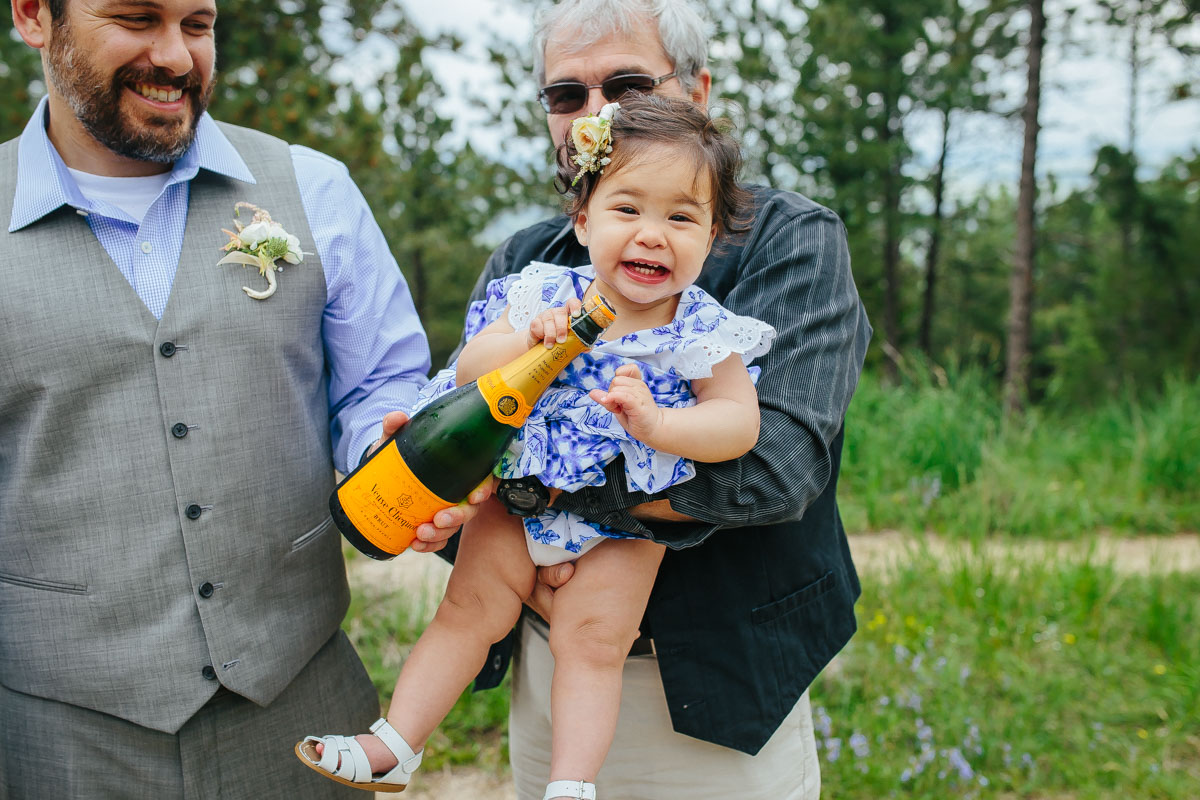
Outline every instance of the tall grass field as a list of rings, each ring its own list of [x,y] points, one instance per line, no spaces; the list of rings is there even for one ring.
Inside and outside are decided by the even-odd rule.
[[[1102,531],[1142,534],[1200,530],[1200,380],[1169,379],[1156,399],[1140,402],[1128,397],[1100,398],[1094,407],[1035,409],[1018,422],[1004,422],[996,387],[976,372],[953,375],[937,372],[924,379],[909,378],[900,386],[883,386],[872,374],[864,374],[848,412],[838,496],[847,530],[935,531],[943,535],[974,537],[997,534],[1062,540]]]
[[[1011,798],[1148,800],[1152,798],[1196,799],[1200,792],[1200,574],[1121,575],[1109,565],[1083,562],[1066,565],[972,558],[948,565],[920,557],[866,582],[859,608],[860,632],[811,689],[826,798]]]

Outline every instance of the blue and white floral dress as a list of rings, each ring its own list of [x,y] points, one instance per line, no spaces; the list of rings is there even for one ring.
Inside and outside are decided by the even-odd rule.
[[[625,455],[627,488],[652,493],[691,478],[696,473],[690,460],[654,450],[629,435],[608,411],[588,397],[591,389],[607,390],[621,364],[637,364],[658,406],[680,408],[696,404],[688,380],[712,376],[712,366],[737,352],[746,364],[768,350],[776,331],[765,322],[731,313],[700,287],[691,286],[682,293],[674,321],[663,327],[629,333],[615,341],[603,340],[571,362],[539,399],[498,468],[503,477],[536,476],[544,485],[570,491],[605,483],[604,466],[619,454]],[[491,281],[484,299],[470,305],[465,325],[468,340],[509,308],[508,321],[515,330],[526,329],[535,316],[572,298],[582,298],[595,277],[593,266],[568,268],[534,261],[520,272]],[[523,518],[530,552],[536,564],[544,565],[573,560],[606,537],[621,538],[628,534],[567,512],[550,509],[540,516]],[[416,410],[455,387],[455,363],[436,374],[419,395]],[[757,380],[759,368],[751,367],[751,378]]]

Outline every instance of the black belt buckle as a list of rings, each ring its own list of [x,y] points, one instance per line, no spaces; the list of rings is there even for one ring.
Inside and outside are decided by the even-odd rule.
[[[532,477],[501,479],[496,491],[497,497],[510,514],[524,517],[537,516],[545,512],[549,502],[549,491],[540,481]]]

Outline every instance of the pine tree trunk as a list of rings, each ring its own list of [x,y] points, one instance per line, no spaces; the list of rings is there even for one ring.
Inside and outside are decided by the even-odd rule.
[[[897,94],[890,82],[883,92],[884,118],[880,134],[887,160],[886,171],[883,176],[884,206],[884,237],[882,259],[884,290],[884,351],[887,356],[884,360],[884,371],[887,381],[895,383],[899,377],[900,332],[899,327],[899,274],[901,229],[900,202],[902,179],[899,149],[904,143],[895,141],[903,135],[901,115],[898,110]],[[884,10],[883,31],[890,36],[895,34],[898,23],[895,10]],[[900,63],[893,63],[891,68],[900,70]]]
[[[899,282],[900,240],[899,186],[900,182],[898,159],[892,157],[884,178],[885,224],[885,236],[883,257],[884,297],[884,331],[885,345],[890,346],[890,352],[897,355],[900,351],[899,318]],[[890,380],[895,381],[898,377],[898,369],[894,358],[889,358],[885,360],[885,372]],[[890,131],[885,137],[885,141],[891,141]]]
[[[1029,45],[1027,94],[1022,116],[1024,124],[1024,138],[1017,213],[1016,250],[1010,282],[1010,313],[1007,338],[1007,357],[1005,381],[1005,411],[1009,417],[1022,413],[1028,400],[1033,284],[1033,267],[1035,251],[1036,154],[1039,129],[1040,74],[1045,34],[1044,0],[1030,0],[1029,7],[1031,16]]]
[[[1130,191],[1127,197],[1133,199],[1137,192],[1137,122],[1140,81],[1140,30],[1142,15],[1138,13],[1134,15],[1130,23],[1129,86],[1127,133],[1127,147],[1131,170],[1127,187]],[[1120,307],[1114,311],[1115,350],[1114,359],[1121,375],[1127,374],[1128,355],[1130,347],[1125,307]],[[1118,216],[1121,252],[1121,270],[1127,270],[1133,259],[1133,209],[1124,209]]]
[[[935,307],[937,270],[943,219],[944,188],[945,184],[944,175],[949,146],[950,114],[948,109],[943,110],[942,145],[934,181],[934,207],[932,216],[930,238],[926,262],[924,294],[919,336],[919,345],[926,355],[932,357],[932,335],[931,330]]]

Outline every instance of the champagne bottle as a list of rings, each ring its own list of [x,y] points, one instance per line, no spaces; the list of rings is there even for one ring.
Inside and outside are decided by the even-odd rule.
[[[606,299],[596,293],[571,319],[567,340],[547,348],[541,341],[522,356],[439,398],[422,409],[338,485],[330,498],[331,515],[344,537],[360,551],[375,559],[390,560],[409,546],[419,524],[431,521],[437,511],[458,504],[489,475],[547,386],[579,354],[589,349],[616,317]]]

